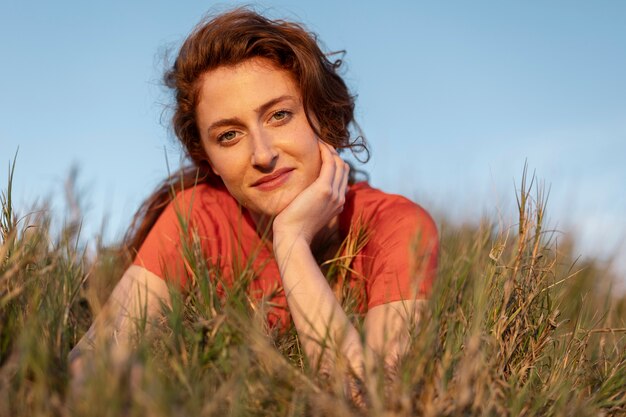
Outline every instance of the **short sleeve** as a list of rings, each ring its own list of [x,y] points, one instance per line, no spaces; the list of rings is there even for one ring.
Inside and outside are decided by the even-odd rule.
[[[189,269],[184,256],[185,246],[191,242],[192,230],[201,235],[206,235],[204,228],[204,222],[198,220],[196,196],[193,190],[187,190],[178,194],[174,200],[165,208],[148,234],[138,251],[133,263],[144,268],[165,280],[184,288],[190,276]]]
[[[372,250],[370,274],[368,282],[368,309],[389,302],[429,297],[437,270],[439,243],[436,225],[430,215],[418,205],[404,198],[397,196],[395,200],[380,210],[372,220],[370,227]]]

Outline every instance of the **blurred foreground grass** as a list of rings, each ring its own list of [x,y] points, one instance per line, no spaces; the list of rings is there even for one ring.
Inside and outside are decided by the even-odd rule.
[[[248,302],[244,284],[233,289],[226,300],[217,300],[211,284],[205,279],[184,298],[173,293],[173,306],[155,333],[137,338],[137,347],[127,361],[103,342],[90,365],[92,369],[79,391],[72,388],[67,361],[68,353],[89,326],[126,266],[115,250],[97,243],[96,253],[88,256],[79,239],[80,221],[73,215],[59,233],[51,233],[51,220],[44,210],[18,218],[12,210],[10,181],[2,196],[0,271],[0,416],[81,416],[330,415],[360,415],[345,397],[339,378],[318,379],[304,364],[295,332],[268,337],[253,303]],[[470,416],[475,415],[529,416],[534,415],[567,416],[626,415],[626,297],[611,294],[612,279],[597,261],[575,262],[571,244],[560,239],[543,225],[544,209],[542,190],[523,179],[518,196],[519,224],[499,226],[487,219],[477,226],[451,226],[440,220],[441,244],[440,270],[425,318],[411,334],[411,347],[392,382],[376,369],[367,378],[368,415]],[[207,266],[190,251],[198,277],[208,276]]]

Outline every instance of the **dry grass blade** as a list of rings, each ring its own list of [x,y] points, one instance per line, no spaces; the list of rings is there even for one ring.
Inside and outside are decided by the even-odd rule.
[[[546,193],[534,176],[529,179],[524,172],[518,194],[519,224],[496,228],[489,220],[479,225],[452,226],[442,221],[440,271],[423,320],[410,333],[411,346],[392,379],[382,369],[374,369],[368,389],[376,407],[358,411],[336,387],[343,384],[331,374],[325,382],[305,362],[294,330],[278,335],[267,330],[263,319],[267,306],[252,301],[246,287],[255,278],[247,266],[237,271],[239,281],[221,300],[216,291],[222,273],[204,260],[196,238],[184,249],[187,266],[196,284],[186,297],[174,294],[164,322],[152,336],[140,334],[135,350],[125,360],[118,360],[105,343],[95,347],[100,355],[92,364],[93,372],[79,392],[71,391],[66,355],[90,324],[92,314],[119,278],[123,264],[115,247],[98,247],[94,256],[88,256],[77,235],[80,229],[80,199],[73,197],[74,209],[66,228],[52,234],[47,212],[18,221],[12,206],[11,183],[2,194],[0,262],[0,416],[144,415],[159,416],[199,415],[280,416],[354,415],[385,416],[474,416],[491,415],[517,416],[626,415],[626,297],[610,291],[610,278],[600,261],[579,261],[571,242],[553,239],[544,224]],[[332,259],[323,265],[345,306],[353,305],[353,295],[342,286],[353,258],[367,241],[366,228],[354,231]]]

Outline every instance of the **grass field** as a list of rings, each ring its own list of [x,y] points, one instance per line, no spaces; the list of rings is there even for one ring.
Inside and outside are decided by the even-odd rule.
[[[364,384],[368,405],[366,410],[355,408],[344,394],[340,376],[318,377],[305,365],[295,332],[269,338],[246,293],[245,284],[234,288],[225,301],[215,298],[210,281],[197,284],[187,296],[176,295],[163,323],[147,336],[138,328],[137,346],[128,359],[102,341],[89,365],[90,371],[82,384],[71,383],[66,356],[90,324],[126,266],[114,248],[95,243],[97,251],[89,256],[79,238],[79,217],[71,216],[58,234],[45,210],[17,216],[12,207],[10,183],[2,192],[0,272],[0,416],[158,416],[259,415],[298,416],[304,415],[439,416],[577,416],[626,415],[626,297],[612,294],[612,278],[598,261],[576,262],[573,244],[543,225],[545,196],[531,179],[523,178],[518,193],[519,223],[505,226],[486,218],[478,225],[456,226],[439,219],[441,238],[440,272],[423,321],[411,334],[411,348],[392,379],[376,368],[369,373]],[[198,277],[207,276],[206,266],[193,256],[193,249],[189,254]]]

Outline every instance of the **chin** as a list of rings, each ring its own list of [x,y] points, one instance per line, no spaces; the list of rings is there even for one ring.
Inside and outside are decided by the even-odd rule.
[[[284,195],[276,198],[277,199],[266,199],[265,204],[256,207],[258,213],[265,216],[274,217],[281,213],[294,199],[297,196],[288,196]]]

